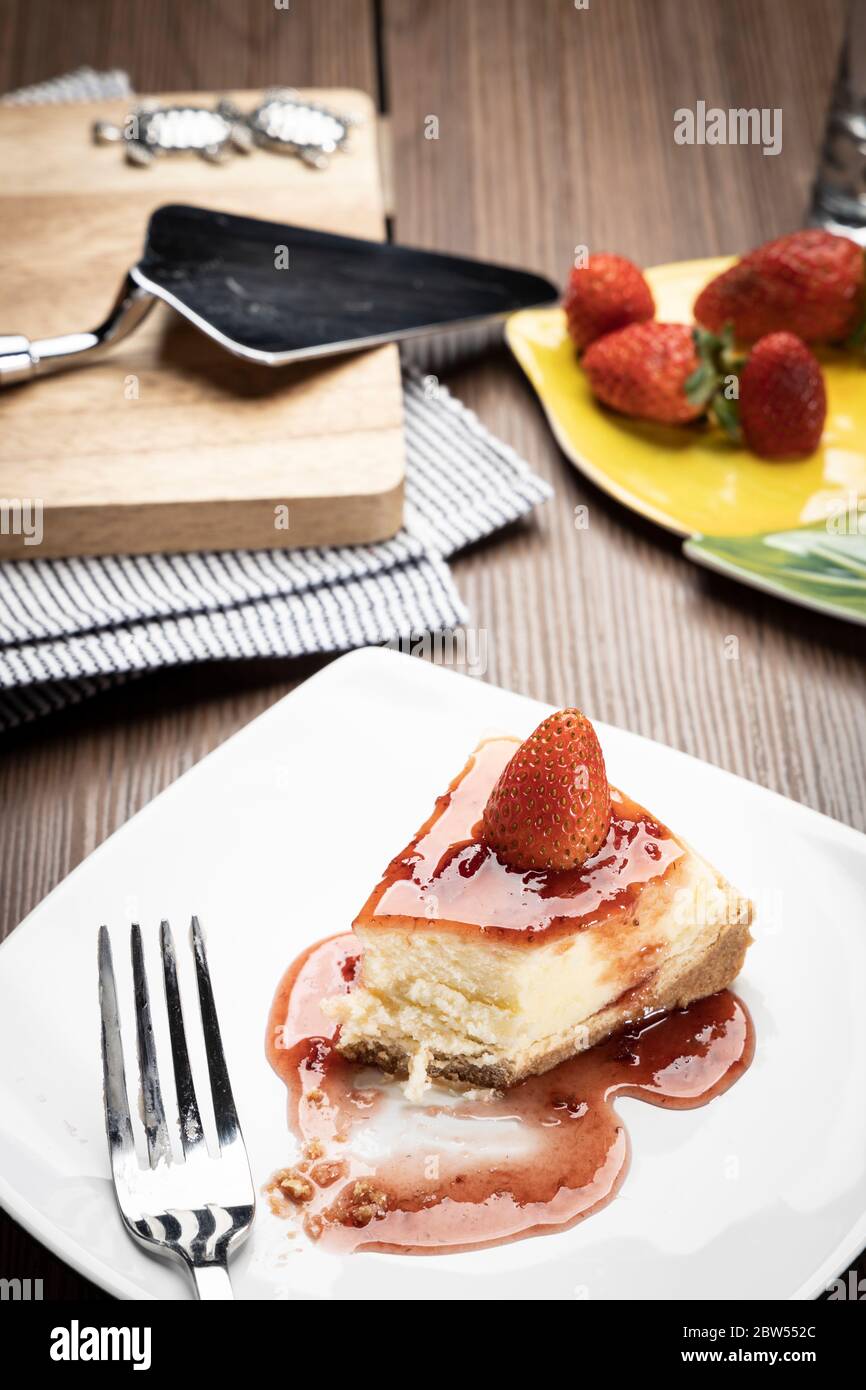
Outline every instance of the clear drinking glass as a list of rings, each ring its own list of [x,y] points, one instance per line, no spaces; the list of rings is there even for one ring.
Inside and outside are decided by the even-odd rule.
[[[815,182],[809,222],[851,237],[866,246],[866,0],[849,0],[848,20],[826,130],[820,165]]]

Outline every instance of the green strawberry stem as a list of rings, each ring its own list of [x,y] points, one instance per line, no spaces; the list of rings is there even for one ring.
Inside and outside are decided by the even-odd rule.
[[[733,442],[741,442],[742,434],[739,417],[738,402],[734,399],[728,398],[720,391],[713,397],[711,405],[712,413],[717,422]]]
[[[735,400],[728,399],[723,393],[724,379],[738,374],[746,358],[735,350],[732,325],[727,324],[720,335],[698,327],[693,330],[693,339],[699,362],[698,366],[685,382],[685,396],[692,405],[710,408],[719,422],[734,438],[739,437],[739,424]]]

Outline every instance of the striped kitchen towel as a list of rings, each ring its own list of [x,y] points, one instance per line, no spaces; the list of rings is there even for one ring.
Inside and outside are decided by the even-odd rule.
[[[406,370],[403,380],[407,461],[403,529],[389,542],[352,547],[43,560],[0,563],[0,732],[84,698],[113,683],[162,667],[214,660],[329,653],[447,630],[469,619],[445,560],[457,551],[516,520],[551,495],[551,490],[512,450],[496,439],[434,378]],[[18,103],[123,94],[124,74],[85,71],[12,95]]]
[[[83,66],[65,75],[7,93],[0,98],[0,104],[25,106],[118,99],[133,96],[127,73],[120,70],[98,72]]]

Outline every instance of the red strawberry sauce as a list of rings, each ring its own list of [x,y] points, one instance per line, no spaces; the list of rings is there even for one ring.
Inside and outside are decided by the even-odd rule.
[[[578,869],[549,871],[511,869],[480,840],[480,817],[490,792],[519,744],[511,738],[497,738],[482,743],[410,844],[390,864],[356,920],[359,925],[396,925],[389,918],[417,919],[420,926],[466,932],[481,932],[488,938],[539,944],[597,923],[628,907],[649,880],[662,876],[684,851],[672,834],[635,803],[611,787],[612,817],[607,839],[601,850]]]
[[[728,990],[664,1016],[651,1017],[544,1074],[487,1099],[437,1088],[428,1093],[429,1105],[409,1107],[379,1073],[347,1063],[334,1049],[334,1027],[318,1008],[320,999],[352,988],[357,947],[351,933],[317,944],[297,960],[282,981],[270,1014],[267,1055],[288,1088],[288,1123],[307,1157],[289,1171],[294,1198],[286,1197],[276,1178],[270,1189],[274,1209],[295,1218],[322,1249],[346,1252],[360,1249],[409,1254],[431,1254],[481,1248],[532,1235],[563,1230],[607,1204],[626,1176],[630,1153],[629,1138],[613,1102],[626,1095],[672,1110],[701,1106],[730,1087],[751,1064],[754,1032],[745,1006]],[[398,1106],[394,1144],[376,1158],[362,1140],[387,1107]],[[499,1148],[480,1147],[477,1136],[497,1123],[506,1126]],[[437,1125],[450,1124],[451,1142],[439,1143]],[[419,1117],[427,1127],[421,1140],[413,1132]]]

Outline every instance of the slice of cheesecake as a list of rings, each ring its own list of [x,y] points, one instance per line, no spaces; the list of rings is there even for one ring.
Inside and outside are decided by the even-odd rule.
[[[441,1076],[486,1087],[504,1088],[551,1067],[647,1014],[676,1008],[725,988],[739,972],[750,940],[751,904],[700,856],[638,804],[604,782],[608,819],[595,837],[599,846],[588,858],[569,867],[527,868],[513,846],[494,848],[489,811],[508,774],[525,793],[527,773],[515,758],[518,740],[494,738],[479,747],[413,839],[389,866],[352,926],[362,950],[359,975],[352,992],[324,1002],[325,1011],[340,1023],[337,1048],[346,1056],[411,1078],[410,1094],[420,1095],[429,1077]],[[561,836],[563,817],[530,788],[527,815],[532,835],[546,816],[555,830],[558,862],[568,861],[568,838]],[[506,802],[500,828],[512,834],[515,803]],[[557,769],[556,783],[582,785]]]

